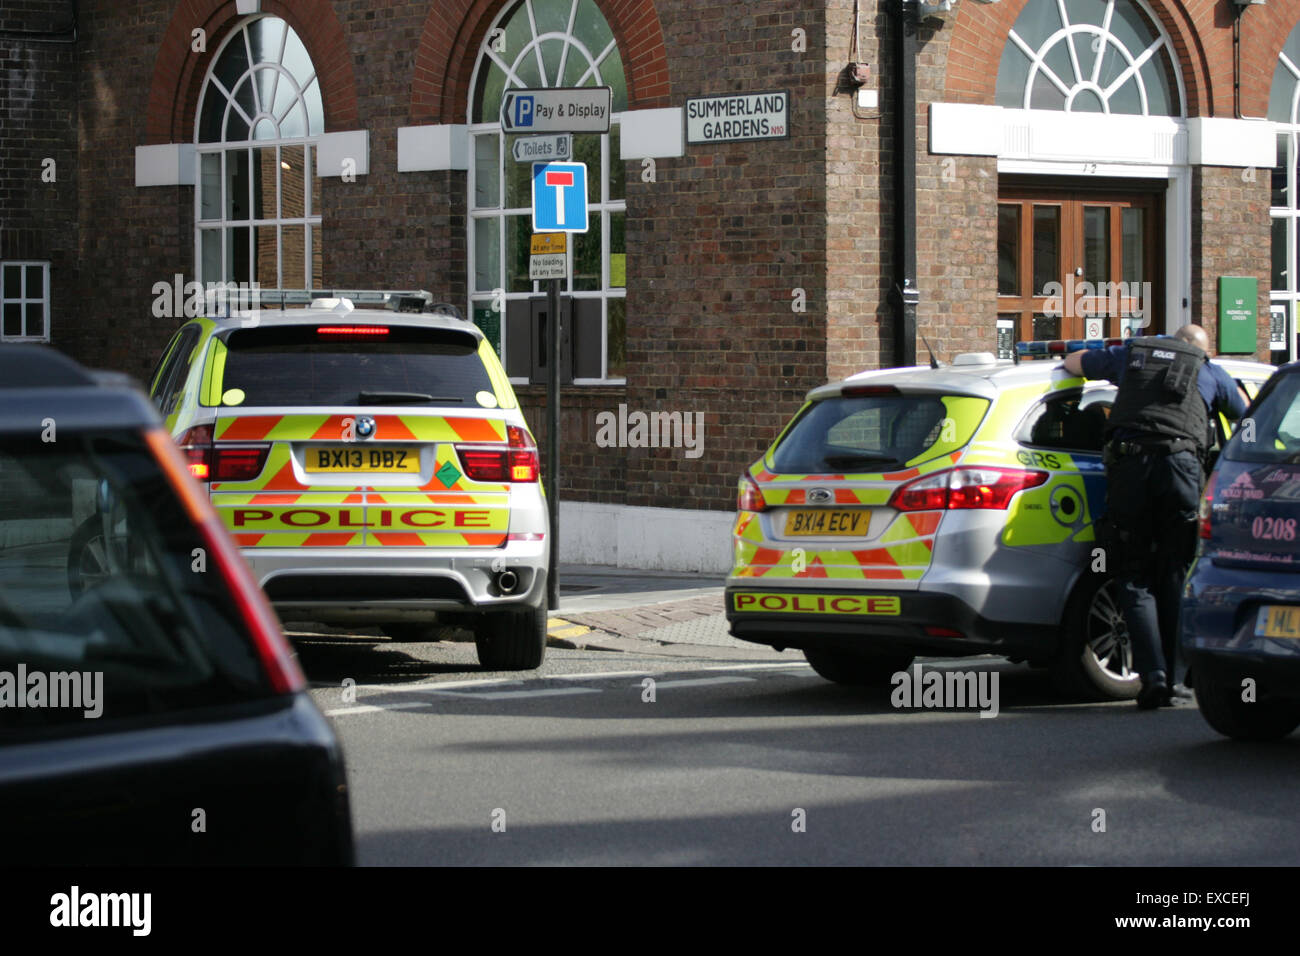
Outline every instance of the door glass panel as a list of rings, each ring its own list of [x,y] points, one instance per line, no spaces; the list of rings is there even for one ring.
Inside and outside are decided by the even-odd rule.
[[[252,219],[274,219],[278,217],[278,183],[279,161],[275,147],[253,149],[252,186],[253,198]]]
[[[474,136],[475,154],[475,208],[494,208],[499,205],[500,189],[499,179],[500,171],[500,163],[498,151],[499,137],[496,133]]]
[[[1032,340],[1051,340],[1061,338],[1061,316],[1050,316],[1043,314],[1034,314],[1032,328]]]
[[[1049,283],[1059,283],[1061,278],[1059,258],[1060,232],[1060,207],[1052,206],[1035,206],[1033,214],[1033,295],[1045,295],[1044,287]]]
[[[1020,205],[999,205],[998,213],[998,295],[1016,295],[1020,294],[1019,266]]]
[[[1287,249],[1287,218],[1272,218],[1272,281],[1271,288],[1277,290],[1288,290]]]
[[[1144,270],[1145,235],[1145,210],[1137,208],[1125,208],[1122,213],[1122,281],[1129,283],[1141,283],[1145,281]]]
[[[281,148],[280,154],[281,198],[283,218],[296,218],[308,215],[306,204],[306,155],[304,146],[286,146]],[[319,215],[319,209],[315,209],[312,214]]]
[[[1084,280],[1095,287],[1110,280],[1110,242],[1109,215],[1110,211],[1108,207],[1084,207]]]

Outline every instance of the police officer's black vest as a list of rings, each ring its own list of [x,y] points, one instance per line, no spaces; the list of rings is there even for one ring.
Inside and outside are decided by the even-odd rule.
[[[1165,447],[1169,451],[1195,448],[1198,453],[1205,453],[1208,434],[1208,412],[1197,386],[1201,368],[1209,360],[1203,350],[1174,338],[1142,337],[1132,339],[1128,349],[1126,370],[1107,423],[1107,438],[1120,429],[1142,434],[1141,442]]]

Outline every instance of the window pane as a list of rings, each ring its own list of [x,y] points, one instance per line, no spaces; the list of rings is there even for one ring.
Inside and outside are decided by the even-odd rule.
[[[278,270],[278,243],[277,226],[257,226],[255,230],[254,269],[255,280],[264,288],[280,288]]]
[[[1145,85],[1148,101],[1148,114],[1153,115],[1176,115],[1179,111],[1175,103],[1175,88],[1169,77],[1169,60],[1163,47],[1141,68],[1140,72]]]
[[[1005,108],[1022,109],[1025,105],[1024,100],[1025,90],[1028,80],[1030,61],[1018,47],[1008,40],[1003,51],[998,76],[996,92],[996,104]]]
[[[29,299],[36,298],[44,298],[43,266],[29,264],[26,268],[26,276],[25,297]]]
[[[44,305],[40,303],[30,303],[25,306],[26,322],[24,334],[30,336],[44,336]]]
[[[250,227],[238,227],[226,230],[226,266],[224,279],[227,281],[250,282]]]
[[[494,219],[471,219],[474,235],[475,263],[475,291],[493,291],[500,283],[499,219]]]
[[[219,142],[222,137],[222,125],[228,99],[213,85],[209,85],[204,95],[199,135],[199,141],[204,143]]]
[[[281,55],[281,46],[285,38],[286,22],[275,17],[265,17],[251,22],[248,28],[250,44],[255,62],[267,62],[278,63]]]
[[[239,149],[226,152],[226,219],[231,220],[247,220],[249,216],[249,156],[247,150]]]
[[[247,77],[233,90],[233,100],[243,110],[243,115],[251,119],[255,117],[258,111],[254,102],[252,81],[251,77]],[[232,111],[230,122],[233,123],[235,116],[239,115],[236,111]],[[242,138],[249,138],[246,131]],[[237,138],[228,134],[227,139]],[[241,127],[245,131],[249,128],[245,125]]]
[[[217,229],[205,229],[200,231],[200,246],[201,268],[200,281],[206,282],[222,281],[221,236],[221,231]]]
[[[307,136],[307,124],[302,102],[300,101],[293,105],[279,123],[279,135],[283,138],[295,138]]]
[[[3,269],[3,298],[17,298],[22,295],[21,276],[21,267],[16,265],[6,265]]]
[[[231,90],[250,67],[243,35],[242,32],[233,37],[223,50],[214,72],[216,76],[227,90]]]
[[[529,216],[506,216],[506,251],[507,280],[506,291],[511,292],[533,292],[532,282],[529,278],[529,262],[531,239],[531,222]]]
[[[569,18],[572,8],[571,0],[549,0],[542,2],[534,0],[533,9],[538,35],[554,32],[563,33],[567,31]]]
[[[607,340],[607,378],[625,378],[626,352],[626,300],[622,298],[609,298],[607,302],[608,317]]]
[[[307,135],[315,136],[324,132],[323,104],[320,89],[320,84],[318,80],[314,80],[304,91],[303,96],[307,121]]]
[[[322,225],[313,225],[308,227],[310,237],[312,253],[312,265],[311,288],[324,288],[323,270]]]
[[[281,217],[286,218],[299,218],[307,215],[304,176],[305,146],[287,146],[281,148],[279,168],[282,189],[281,204]]]
[[[600,64],[600,82],[592,85],[605,85],[610,87],[612,91],[612,112],[618,112],[627,111],[627,96],[625,75],[619,50],[615,46]]]
[[[588,49],[593,57],[599,54],[614,38],[608,23],[593,0],[580,0],[578,11],[574,21],[574,37]]]
[[[282,288],[300,289],[305,287],[307,275],[306,266],[307,238],[307,227],[289,225],[281,228],[280,241],[280,282]]]
[[[531,208],[532,203],[531,188],[531,163],[515,163],[512,158],[510,162],[505,163],[505,173],[506,191],[505,204],[506,208]],[[509,155],[518,136],[514,135],[506,135],[504,146],[505,153]],[[576,141],[580,138],[574,136],[576,152]]]
[[[1141,95],[1136,77],[1131,77],[1112,94],[1109,103],[1111,111],[1114,114],[1142,115],[1142,108]]]
[[[1059,223],[1060,211],[1059,207],[1035,206],[1033,216],[1033,295],[1045,295],[1044,287],[1050,282],[1060,283],[1061,273],[1059,265]]]
[[[625,182],[626,178],[626,162],[620,158],[621,142],[621,132],[619,124],[611,124],[607,142],[609,161],[609,189],[608,198],[612,200],[621,200],[626,198]]]
[[[1015,22],[1014,30],[1030,49],[1038,50],[1046,40],[1062,26],[1057,4],[1053,2],[1029,2]]]
[[[309,177],[311,191],[309,208],[307,214],[314,217],[322,215],[321,180],[317,173],[316,158],[316,150],[311,147],[307,147],[305,157],[305,175]]]
[[[1036,109],[1065,110],[1065,96],[1056,85],[1051,82],[1041,70],[1036,74],[1032,89],[1030,108]]]
[[[587,167],[587,203],[599,203],[600,199],[601,142],[604,137],[600,134],[582,134],[573,136],[573,149],[575,156],[575,161],[585,163]]]
[[[561,55],[566,45],[565,41],[557,38],[542,41],[540,45],[547,83],[550,86],[559,86]],[[539,33],[544,32],[539,23]]]
[[[1272,281],[1271,288],[1275,290],[1288,290],[1288,279],[1286,265],[1288,260],[1287,239],[1287,218],[1273,218],[1271,223],[1272,227]]]
[[[1110,281],[1110,210],[1106,207],[1084,207],[1084,280],[1096,285]]]
[[[1019,270],[1020,207],[1015,205],[999,205],[998,213],[998,295],[1020,295]]]
[[[610,272],[609,287],[614,288],[626,287],[625,213],[620,212],[607,213],[611,230],[610,237]]]
[[[206,153],[201,155],[200,166],[200,183],[201,199],[200,220],[210,220],[221,218],[221,163],[222,155],[218,153]]]
[[[22,336],[22,305],[13,303],[8,303],[3,306],[3,335],[8,336]]]
[[[274,219],[279,217],[278,202],[278,180],[279,166],[276,147],[252,149],[254,175],[252,184],[253,190],[253,219]]]
[[[1122,220],[1122,281],[1129,283],[1141,283],[1145,281],[1144,268],[1145,234],[1145,210],[1132,208],[1123,209]]]
[[[571,288],[576,291],[594,291],[602,289],[602,274],[601,217],[597,214],[590,217],[589,231],[584,234],[571,234],[570,241],[573,246],[572,264],[573,275]]]
[[[499,205],[500,191],[500,162],[499,149],[500,137],[494,133],[474,136],[475,174],[475,208],[494,208]]]

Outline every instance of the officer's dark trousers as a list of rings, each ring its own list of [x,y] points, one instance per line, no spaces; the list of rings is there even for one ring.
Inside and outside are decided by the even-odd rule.
[[[1156,671],[1164,671],[1170,685],[1174,684],[1179,603],[1184,578],[1194,553],[1197,515],[1203,477],[1199,458],[1191,451],[1167,455],[1155,452],[1122,456],[1107,468],[1107,512],[1122,537],[1115,565],[1119,600],[1132,644],[1134,669],[1144,678]]]

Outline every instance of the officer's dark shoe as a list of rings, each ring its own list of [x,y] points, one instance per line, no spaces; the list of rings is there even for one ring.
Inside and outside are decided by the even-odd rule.
[[[1155,671],[1143,678],[1143,687],[1136,700],[1138,710],[1148,710],[1170,705],[1172,695],[1166,680],[1166,674],[1162,671]]]
[[[1171,691],[1171,696],[1173,700],[1191,700],[1193,697],[1193,692],[1190,686],[1182,683],[1179,683],[1174,685]]]

